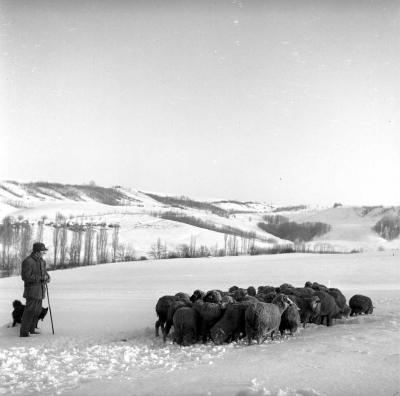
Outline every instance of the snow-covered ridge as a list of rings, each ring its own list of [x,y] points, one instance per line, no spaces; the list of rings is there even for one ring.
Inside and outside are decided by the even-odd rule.
[[[71,222],[102,224],[120,224],[120,239],[121,243],[134,249],[138,256],[147,255],[152,245],[159,239],[173,250],[179,245],[191,243],[195,240],[198,247],[202,246],[222,248],[226,243],[224,234],[236,235],[238,239],[254,234],[257,246],[262,249],[268,249],[278,245],[285,246],[293,243],[261,230],[258,226],[265,215],[282,215],[294,222],[321,222],[331,225],[330,233],[314,238],[306,247],[318,251],[325,249],[332,251],[352,251],[400,248],[400,238],[388,242],[371,229],[384,215],[400,216],[400,207],[360,207],[340,206],[325,208],[300,205],[278,207],[262,202],[254,202],[225,199],[202,200],[190,197],[172,196],[157,192],[147,192],[120,186],[105,187],[94,185],[72,185],[57,183],[38,182],[34,183],[20,183],[13,181],[2,181],[0,185],[0,219],[10,216],[35,223],[46,217],[48,226],[44,232],[45,243],[52,245],[51,224],[59,212]],[[178,214],[180,219],[174,218],[172,214]]]

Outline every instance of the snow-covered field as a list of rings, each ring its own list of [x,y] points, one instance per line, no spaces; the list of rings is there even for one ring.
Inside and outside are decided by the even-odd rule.
[[[108,264],[53,272],[50,293],[55,330],[52,335],[49,315],[39,325],[43,334],[24,338],[17,337],[19,329],[6,327],[11,320],[11,302],[17,298],[22,300],[22,282],[19,277],[0,279],[0,394],[36,395],[234,395],[238,396],[271,395],[287,396],[346,395],[400,395],[400,300],[399,251],[346,255],[280,255],[168,260]],[[180,348],[169,341],[166,345],[154,337],[155,305],[159,296],[183,291],[190,293],[195,289],[227,288],[235,284],[239,286],[279,285],[286,282],[299,286],[308,280],[340,288],[348,299],[356,293],[370,295],[376,308],[373,314],[336,321],[333,327],[310,325],[295,336],[250,346],[243,342],[220,346],[210,344]]]

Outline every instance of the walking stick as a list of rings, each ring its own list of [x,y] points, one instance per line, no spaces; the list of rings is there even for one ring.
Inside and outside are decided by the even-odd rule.
[[[51,309],[50,303],[49,294],[47,283],[46,284],[46,289],[48,302],[48,306],[50,315],[51,322],[53,335],[55,334],[54,332],[54,328]]]

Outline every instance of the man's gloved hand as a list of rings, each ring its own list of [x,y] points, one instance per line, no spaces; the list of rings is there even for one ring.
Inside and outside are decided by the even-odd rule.
[[[50,276],[47,272],[42,280],[43,283],[49,283],[51,278],[50,277]]]

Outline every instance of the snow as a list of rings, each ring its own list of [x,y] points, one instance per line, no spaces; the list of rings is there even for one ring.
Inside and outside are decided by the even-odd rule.
[[[287,396],[358,395],[393,395],[400,391],[399,371],[400,365],[400,298],[399,253],[380,252],[348,255],[306,255],[302,254],[166,260],[109,264],[51,272],[52,280],[49,286],[55,331],[52,335],[49,315],[39,324],[42,334],[24,338],[18,338],[19,328],[6,327],[11,320],[11,302],[17,298],[22,300],[22,282],[19,277],[0,279],[0,394],[15,395],[186,395]],[[181,347],[154,337],[155,303],[160,296],[181,291],[189,293],[196,289],[227,288],[235,284],[239,286],[277,285],[286,282],[302,286],[307,279],[340,288],[348,299],[356,293],[371,296],[375,307],[373,315],[361,316],[336,321],[333,327],[310,325],[295,335],[268,341],[261,345],[247,346],[244,341],[217,346],[211,343]]]

